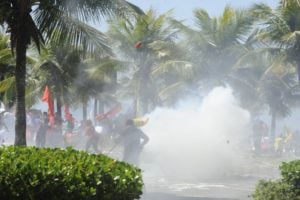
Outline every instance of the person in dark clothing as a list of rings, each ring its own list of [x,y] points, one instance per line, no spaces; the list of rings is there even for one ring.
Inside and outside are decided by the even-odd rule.
[[[64,147],[64,138],[62,132],[62,123],[63,121],[60,115],[56,112],[55,114],[54,121],[54,125],[53,122],[51,124],[51,119],[49,118],[50,125],[49,133],[47,137],[47,144],[49,147],[58,148]]]
[[[37,132],[36,139],[36,146],[39,147],[44,147],[46,142],[46,134],[49,127],[48,122],[48,120],[47,113],[43,113],[43,117],[42,121],[43,120]]]
[[[148,143],[149,139],[149,137],[141,130],[136,126],[135,127],[134,121],[130,119],[126,121],[126,126],[127,126],[121,135],[124,147],[123,158],[123,160],[129,163],[138,165],[139,163],[139,158],[144,146]]]
[[[86,148],[85,146],[86,151],[89,151],[90,147],[92,147],[95,153],[99,153],[101,151],[98,148],[99,139],[99,135],[97,134],[95,129],[93,125],[91,120],[87,120],[86,122],[85,129],[85,134],[87,137]]]

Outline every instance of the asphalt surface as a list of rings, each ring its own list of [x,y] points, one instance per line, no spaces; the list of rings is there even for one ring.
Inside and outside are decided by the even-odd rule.
[[[235,199],[224,198],[220,198],[202,197],[193,197],[178,195],[167,193],[148,193],[143,195],[142,200],[233,200]]]
[[[287,161],[296,159],[298,158],[285,158],[263,157],[248,158],[248,163],[243,167],[241,171],[235,171],[234,173],[222,178],[209,180],[210,179],[194,179],[192,180],[184,179],[179,180],[168,177],[164,177],[162,172],[161,174],[154,170],[148,170],[151,168],[145,170],[143,175],[145,183],[145,188],[141,200],[250,200],[252,195],[259,180],[264,179],[268,180],[272,179],[274,180],[280,178],[280,172],[278,168],[282,161]]]

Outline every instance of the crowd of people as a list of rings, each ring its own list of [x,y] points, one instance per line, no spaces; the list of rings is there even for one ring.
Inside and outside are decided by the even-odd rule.
[[[107,118],[94,122],[89,119],[78,122],[71,114],[64,119],[60,118],[56,113],[53,123],[49,119],[48,112],[42,112],[38,110],[29,110],[26,117],[27,125],[26,134],[27,144],[31,146],[44,147],[55,147],[62,148],[71,146],[77,149],[83,149],[92,153],[111,153],[114,149],[118,149],[122,148],[122,159],[127,162],[134,164],[139,164],[139,157],[142,150],[149,140],[148,136],[140,129],[139,125],[133,119],[129,119],[121,115],[112,120]],[[12,126],[10,131],[8,127],[7,128],[3,115],[0,115],[0,134],[1,144],[6,142],[7,135],[11,135],[14,131]]]
[[[300,134],[299,130],[295,130],[293,131],[286,126],[283,129],[280,133],[274,133],[274,138],[270,137],[271,134],[268,125],[262,120],[255,120],[252,127],[252,141],[253,151],[255,155],[265,155],[272,154],[278,156],[289,155],[300,156]]]
[[[122,159],[127,162],[134,164],[138,164],[140,155],[145,145],[149,142],[149,137],[139,128],[148,122],[142,121],[137,121],[133,119],[127,118],[121,115],[112,119],[108,118],[101,118],[101,120],[93,121],[89,119],[78,122],[70,113],[64,120],[56,114],[54,120],[49,120],[48,112],[42,112],[38,110],[29,110],[26,117],[27,121],[26,137],[28,145],[33,145],[39,147],[57,147],[62,148],[71,146],[77,149],[83,149],[92,153],[105,153],[110,154],[113,150],[122,148]],[[252,128],[252,149],[255,155],[265,155],[271,153],[278,156],[287,155],[291,155],[300,156],[300,132],[297,130],[293,131],[285,126],[280,134],[275,134],[273,140],[270,136],[270,131],[268,125],[262,120],[254,120]],[[0,144],[12,142],[14,127],[12,123],[14,118],[6,119],[9,116],[13,116],[13,114],[8,112],[2,112],[0,115]]]

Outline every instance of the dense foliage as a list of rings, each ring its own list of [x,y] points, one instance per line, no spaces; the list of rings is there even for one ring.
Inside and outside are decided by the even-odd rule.
[[[140,169],[134,167],[126,163],[117,161],[103,155],[96,155],[68,148],[67,150],[55,149],[40,149],[32,147],[12,147],[4,147],[0,148],[0,189],[1,199],[82,199],[123,200],[138,199],[142,193],[142,186],[143,186]]]
[[[258,184],[256,188],[255,192],[253,196],[255,200],[290,200],[299,199],[300,197],[300,160],[296,160],[288,163],[284,162],[280,167],[282,178],[282,179],[275,181],[271,181],[261,180]]]

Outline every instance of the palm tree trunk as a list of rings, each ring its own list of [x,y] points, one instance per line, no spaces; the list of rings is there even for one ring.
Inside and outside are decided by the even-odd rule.
[[[24,35],[25,39],[21,36],[19,36],[16,47],[16,66],[15,70],[16,88],[16,107],[15,120],[16,118],[15,125],[15,139],[14,144],[17,146],[26,146],[26,120],[25,99],[25,92],[26,64],[26,51],[27,47],[26,42],[26,35],[25,37]],[[21,29],[25,29],[22,25]]]
[[[62,104],[60,96],[61,96],[61,93],[58,93],[56,100],[57,112],[55,118],[57,121],[56,120],[57,127],[57,131],[61,136],[63,131],[62,129],[63,127],[62,128],[63,123],[62,112]]]
[[[298,78],[298,82],[300,85],[300,54],[298,59],[296,59],[297,71]]]
[[[147,94],[144,94],[144,96],[143,100],[144,98],[143,103],[143,110],[142,115],[146,115],[144,114],[148,113],[149,107],[149,101],[147,97]]]
[[[62,103],[60,97],[58,97],[61,95],[57,95],[59,96],[55,99],[58,101],[56,101],[57,111],[57,117],[59,117],[59,119],[62,119]]]
[[[276,120],[277,118],[276,111],[272,111],[271,116],[271,127],[270,138],[271,144],[274,144],[275,139],[276,127]]]
[[[84,100],[82,110],[83,116],[83,120],[87,120],[87,102],[85,101]]]
[[[98,115],[97,114],[98,108],[98,101],[95,97],[94,102],[94,116]]]
[[[137,96],[134,100],[134,104],[133,102],[134,106],[134,111],[133,115],[135,115],[133,117],[135,118],[139,116],[140,111],[139,107],[140,109],[140,102],[138,97]]]
[[[95,121],[97,115],[98,107],[98,101],[96,97],[94,100],[94,104],[93,117],[94,122],[96,123],[96,119]]]

